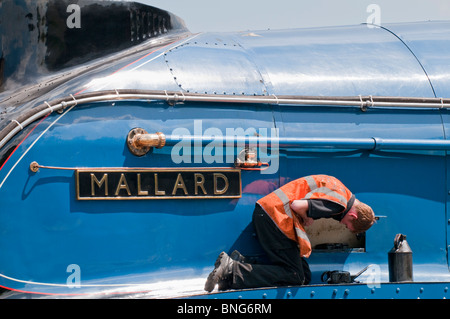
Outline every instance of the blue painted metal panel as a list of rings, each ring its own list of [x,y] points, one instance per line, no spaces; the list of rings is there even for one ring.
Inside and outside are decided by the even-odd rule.
[[[7,144],[4,149],[12,149],[21,142],[15,153],[1,152],[5,163],[0,172],[0,251],[0,285],[24,291],[74,294],[66,285],[68,265],[75,264],[81,268],[83,283],[128,285],[178,279],[206,278],[218,253],[238,249],[244,254],[259,256],[262,252],[253,234],[251,215],[256,200],[288,181],[308,174],[323,173],[337,176],[363,201],[371,204],[380,219],[366,234],[363,250],[315,251],[309,260],[313,273],[313,287],[260,289],[199,296],[212,298],[257,297],[262,292],[269,298],[343,298],[346,289],[348,298],[420,297],[420,283],[398,286],[388,283],[387,254],[397,233],[405,233],[414,255],[414,280],[427,282],[432,298],[446,297],[449,276],[447,260],[448,228],[446,207],[448,199],[447,155],[448,115],[444,110],[369,108],[365,113],[357,107],[308,106],[186,102],[171,106],[164,102],[136,100],[92,103],[75,107],[64,114],[51,114],[37,126],[31,125]],[[431,73],[435,65],[401,41],[385,28],[349,27],[215,34],[199,34],[118,59],[114,64],[102,66],[69,81],[16,110],[21,111],[47,100],[82,92],[121,88],[163,90],[253,95],[290,94],[313,95],[377,95],[434,97],[440,77]],[[198,136],[226,135],[279,137],[279,163],[273,172],[241,171],[243,196],[238,199],[140,201],[78,201],[75,196],[75,177],[73,167],[232,167],[241,146],[214,153],[208,159],[203,156],[214,141],[192,142],[191,154],[182,161],[173,152],[179,141],[175,139],[162,149],[154,149],[143,157],[132,156],[126,145],[126,135],[135,126],[172,136],[183,134]],[[369,264],[377,264],[382,286],[374,292],[365,285],[329,286],[320,284],[320,274],[325,270],[341,269],[355,273]],[[41,168],[36,174],[28,168],[33,160],[42,165],[71,168],[67,170]],[[87,293],[103,288],[86,286],[74,293]],[[3,121],[10,121],[16,113],[7,111]],[[334,144],[330,147],[321,147],[328,138]],[[429,146],[422,148],[423,141],[429,141]],[[146,289],[136,285],[130,290]],[[398,29],[407,32],[407,26]]]
[[[450,78],[448,72],[450,65],[450,58],[445,54],[436,54],[436,52],[447,52],[450,48],[450,40],[449,36],[450,24],[444,20],[440,22],[430,23],[397,25],[390,26],[388,29],[401,39],[415,55],[430,79],[436,97],[448,96],[449,92],[449,88]],[[445,130],[445,136],[449,137],[449,118],[447,110],[442,110],[442,118]],[[447,236],[446,246],[445,250],[448,251],[448,247],[450,247],[449,232],[450,223],[447,222],[446,230]],[[447,191],[446,200],[447,205],[446,220],[449,220],[448,202],[449,194]],[[449,190],[450,182],[447,173],[446,189]]]
[[[252,131],[272,127],[272,112],[257,106],[237,109],[233,106],[210,107],[199,112],[195,105],[170,107],[165,103],[146,104],[127,102],[95,106],[68,112],[35,143],[39,136],[60,115],[53,115],[40,124],[13,155],[1,171],[2,187],[2,201],[6,208],[1,210],[2,231],[6,237],[17,236],[15,241],[2,241],[2,273],[14,278],[32,278],[32,281],[64,284],[67,277],[66,267],[70,264],[78,264],[82,270],[84,280],[98,279],[104,276],[123,276],[130,273],[156,273],[147,278],[147,282],[152,282],[179,272],[178,276],[201,274],[220,249],[228,249],[236,244],[244,251],[256,243],[246,229],[251,220],[251,214],[255,199],[250,193],[238,200],[142,201],[98,201],[80,202],[75,199],[75,180],[73,170],[41,170],[33,175],[28,168],[31,161],[62,167],[98,167],[100,162],[102,167],[174,167],[205,166],[205,162],[195,163],[195,152],[187,163],[176,164],[172,159],[171,149],[164,148],[142,157],[136,157],[129,152],[125,143],[126,134],[135,126],[144,127],[152,131],[178,132],[181,128],[194,134],[202,129],[216,128],[225,134],[228,127]],[[259,179],[257,175],[243,173],[242,184],[247,185]],[[22,286],[2,277],[2,285],[16,289]],[[232,163],[222,163],[215,163],[212,167],[229,167]],[[186,114],[194,115],[193,119],[186,119]],[[18,192],[16,186],[23,190]]]
[[[366,233],[365,253],[341,254],[341,260],[334,266],[341,270],[357,263],[371,263],[382,264],[387,256],[379,253],[389,251],[396,233],[402,232],[408,234],[408,241],[414,249],[415,261],[433,260],[436,264],[445,265],[446,261],[445,202],[445,151],[390,150],[372,151],[346,150],[322,150],[311,149],[292,149],[282,150],[280,169],[281,178],[287,182],[310,173],[335,175],[348,186],[360,200],[372,206],[376,214],[385,216]],[[280,106],[283,123],[279,125],[283,130],[283,135],[287,137],[360,138],[371,136],[412,139],[420,137],[432,140],[444,140],[440,115],[438,111],[369,110],[368,112],[346,108],[318,110]],[[312,272],[317,281],[323,271],[329,269],[329,260],[313,254],[309,260],[322,265]],[[417,280],[431,277],[431,271],[427,270],[423,273],[416,269],[414,275]],[[423,218],[427,219],[427,225],[414,222]],[[433,184],[433,188],[423,188],[424,184]],[[417,124],[417,116],[422,120]],[[410,172],[415,172],[413,178]]]

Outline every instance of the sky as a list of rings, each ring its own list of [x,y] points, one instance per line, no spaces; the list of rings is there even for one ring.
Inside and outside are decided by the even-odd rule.
[[[435,20],[450,20],[450,0],[444,0],[220,0],[133,0],[135,1],[154,6],[169,11],[183,19],[190,32],[218,32],[297,28],[347,25],[351,25],[369,22],[375,22],[380,25],[398,22],[409,22]]]

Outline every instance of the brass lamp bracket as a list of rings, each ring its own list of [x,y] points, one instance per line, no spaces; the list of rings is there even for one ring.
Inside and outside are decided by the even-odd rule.
[[[160,132],[153,133],[149,134],[148,132],[141,128],[134,128],[128,133],[127,138],[127,146],[131,153],[137,156],[142,156],[151,150],[152,147],[161,148],[165,145],[166,139],[164,134]]]

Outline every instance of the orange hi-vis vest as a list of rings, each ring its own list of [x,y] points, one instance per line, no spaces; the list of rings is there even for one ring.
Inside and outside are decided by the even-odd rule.
[[[352,197],[352,193],[335,177],[324,175],[311,175],[290,182],[257,201],[257,202],[270,217],[282,232],[289,238],[297,242],[300,250],[301,257],[308,257],[311,253],[311,245],[304,228],[297,217],[292,211],[289,204],[294,200],[307,199],[315,199],[328,200],[339,204],[343,206],[343,211],[347,210],[347,205]]]

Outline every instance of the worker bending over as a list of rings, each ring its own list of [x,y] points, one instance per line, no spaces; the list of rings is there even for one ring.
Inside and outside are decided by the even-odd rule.
[[[350,190],[335,177],[324,175],[311,175],[290,182],[257,201],[252,219],[258,240],[267,254],[271,264],[261,264],[249,263],[246,258],[236,251],[229,255],[224,252],[220,254],[215,263],[215,268],[209,275],[205,284],[205,290],[211,292],[217,283],[220,290],[292,285],[301,285],[308,284],[312,278],[308,263],[304,260],[310,256],[312,248],[304,227],[311,225],[314,220],[321,218],[332,218],[343,224],[354,233],[360,233],[369,229],[375,221],[373,210],[367,205],[357,200]]]

